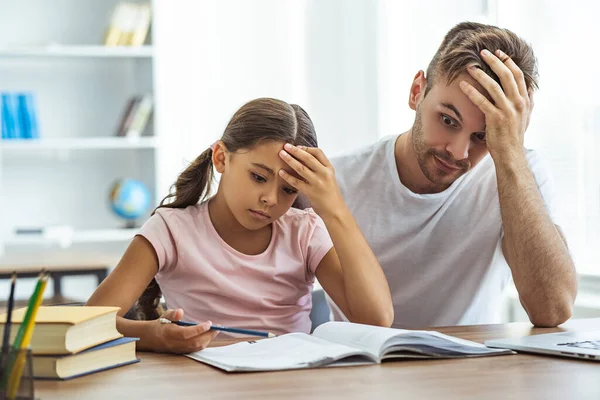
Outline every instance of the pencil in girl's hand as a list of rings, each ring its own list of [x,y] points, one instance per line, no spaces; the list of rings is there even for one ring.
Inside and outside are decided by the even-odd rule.
[[[211,325],[210,330],[214,330],[245,335],[270,338],[277,336],[270,332],[246,329],[227,327],[222,326],[218,325]],[[164,324],[173,323],[180,326],[194,326],[198,324],[194,322],[182,321],[171,321],[165,318],[160,318],[160,322]]]
[[[3,337],[2,350],[1,348],[2,353],[0,359],[5,360],[9,352],[10,340],[11,325],[12,319],[12,313],[14,306],[14,295],[17,276],[16,271],[12,274],[10,291],[7,306],[7,312],[5,324],[4,328]]]

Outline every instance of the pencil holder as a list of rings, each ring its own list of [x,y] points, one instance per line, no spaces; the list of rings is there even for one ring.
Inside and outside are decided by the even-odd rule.
[[[0,382],[4,384],[0,389],[0,400],[34,400],[34,386],[31,349],[27,349],[15,350],[11,349],[6,357],[2,357],[0,364],[1,368],[0,375]]]

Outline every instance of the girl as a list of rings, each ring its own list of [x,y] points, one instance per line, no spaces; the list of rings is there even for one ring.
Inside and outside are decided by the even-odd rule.
[[[311,119],[301,107],[273,99],[263,98],[248,102],[234,114],[221,139],[199,156],[177,179],[174,192],[166,197],[133,240],[115,269],[102,283],[86,304],[121,306],[116,326],[123,335],[140,338],[138,349],[183,353],[202,350],[217,333],[210,330],[211,321],[228,326],[282,333],[310,330],[311,289],[315,276],[328,294],[352,322],[390,326],[393,320],[393,307],[387,282],[379,264],[342,199],[331,164],[317,145],[316,135]],[[162,316],[173,321],[181,320],[185,309],[186,319],[204,322],[192,327],[162,324],[158,320],[136,321],[122,318],[155,276],[170,307]],[[298,210],[290,207],[300,191],[308,198],[314,210]],[[221,177],[216,194],[208,199],[214,167]],[[146,299],[146,303],[158,304],[159,291],[155,290],[155,298]]]

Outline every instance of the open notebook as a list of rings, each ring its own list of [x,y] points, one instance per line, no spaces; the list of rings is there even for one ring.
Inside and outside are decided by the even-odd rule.
[[[190,358],[230,372],[237,371],[268,371],[322,367],[327,366],[343,366],[380,363],[384,360],[397,359],[430,359],[476,357],[496,355],[515,354],[511,350],[492,349],[480,344],[445,335],[438,332],[405,330],[370,326],[345,322],[328,322],[318,327],[312,335],[301,333],[292,333],[269,339],[242,342],[223,347],[209,348],[185,355]]]

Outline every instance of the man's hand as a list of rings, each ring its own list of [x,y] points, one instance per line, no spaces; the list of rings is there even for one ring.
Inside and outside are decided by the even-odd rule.
[[[460,82],[460,88],[485,115],[487,147],[495,163],[499,197],[504,235],[502,242],[503,253],[510,268],[522,304],[533,324],[539,326],[556,326],[570,318],[577,291],[577,282],[574,264],[565,242],[548,213],[525,155],[523,144],[533,105],[531,93],[527,91],[523,73],[509,57],[498,49],[494,55],[485,49],[481,53],[483,59],[499,77],[501,86],[479,68],[468,68],[470,74],[487,92],[485,96],[472,85],[464,81]]]
[[[515,155],[524,154],[523,148],[524,134],[528,126],[533,105],[532,90],[528,92],[523,73],[513,60],[500,50],[496,50],[496,55],[484,49],[481,53],[483,60],[487,63],[500,79],[501,85],[479,68],[471,66],[467,69],[470,74],[488,93],[492,101],[487,98],[474,87],[466,81],[460,81],[460,88],[478,108],[484,113],[486,122],[486,137],[487,147],[495,162]]]

